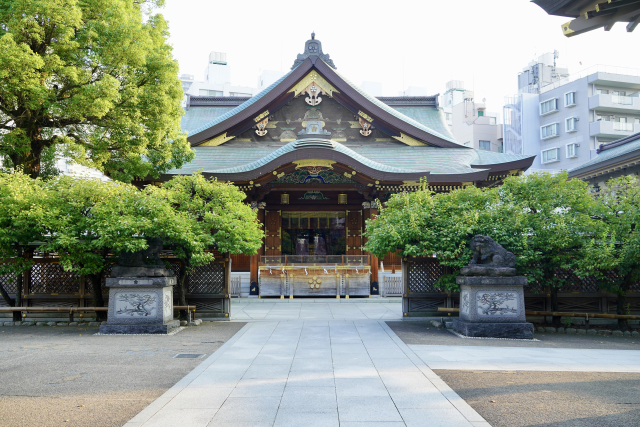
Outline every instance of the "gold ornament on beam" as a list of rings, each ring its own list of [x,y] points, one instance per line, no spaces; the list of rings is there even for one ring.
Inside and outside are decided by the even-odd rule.
[[[281,194],[281,204],[284,205],[288,205],[289,203],[289,194],[285,193]]]
[[[362,128],[360,132],[364,137],[369,136],[372,132],[371,128],[371,124],[364,120],[363,118],[359,117],[359,123]]]
[[[267,128],[266,130],[269,118],[267,117],[261,121],[256,124],[257,129],[256,130],[256,134],[260,136],[264,136],[268,133]]]
[[[347,203],[347,194],[343,193],[338,195],[338,204],[341,204],[346,205]]]
[[[306,92],[309,96],[304,99],[306,103],[311,106],[315,106],[321,103],[322,99],[319,95],[322,93],[324,95],[326,94],[324,90],[314,83],[313,83],[305,89],[302,93]]]

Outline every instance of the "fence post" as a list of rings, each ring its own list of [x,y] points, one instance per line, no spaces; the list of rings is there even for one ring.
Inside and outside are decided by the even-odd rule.
[[[232,261],[230,253],[226,253],[225,258],[225,263],[224,292],[223,309],[224,317],[228,319],[231,317],[231,273]]]
[[[409,312],[409,301],[408,297],[409,293],[409,282],[408,265],[409,261],[405,258],[401,258],[402,283],[402,308],[404,317],[408,316]]]

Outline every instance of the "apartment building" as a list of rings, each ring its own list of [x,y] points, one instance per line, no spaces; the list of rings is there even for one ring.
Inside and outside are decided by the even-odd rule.
[[[207,64],[204,71],[204,80],[200,81],[196,80],[193,74],[181,74],[180,78],[185,96],[234,97],[250,97],[258,93],[279,79],[284,73],[279,71],[263,70],[257,80],[257,87],[239,86],[231,84],[231,68],[227,61],[227,57],[226,53],[220,52],[210,52]]]
[[[533,91],[531,85],[520,85],[520,94],[507,100],[504,111],[505,152],[520,154],[537,154],[536,159],[528,172],[571,170],[593,159],[598,147],[640,131],[640,70],[624,69],[602,66],[595,66],[577,74],[559,78],[538,87]],[[523,79],[519,77],[520,84]]]
[[[473,91],[465,90],[463,81],[454,80],[447,83],[447,89],[442,98],[442,106],[446,120],[457,142],[466,146],[489,151],[503,152],[502,126],[498,122],[498,113],[487,111],[484,98],[481,103],[475,100]]]

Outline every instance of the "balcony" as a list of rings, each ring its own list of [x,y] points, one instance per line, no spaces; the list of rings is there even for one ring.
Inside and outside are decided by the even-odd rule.
[[[594,136],[602,138],[621,138],[635,133],[640,132],[640,124],[605,121],[590,122],[590,136]]]
[[[640,97],[623,96],[607,94],[599,94],[589,97],[588,101],[590,109],[600,112],[621,113],[634,113],[636,114],[640,112]]]

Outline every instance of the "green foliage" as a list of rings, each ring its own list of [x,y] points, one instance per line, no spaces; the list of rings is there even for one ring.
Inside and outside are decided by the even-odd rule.
[[[525,268],[521,271],[532,280],[538,280],[555,288],[562,286],[564,280],[554,274],[558,268],[576,270],[581,267],[585,247],[602,229],[601,224],[593,218],[597,208],[596,203],[589,190],[588,184],[580,180],[568,180],[566,171],[555,175],[540,173],[517,177],[508,177],[498,191],[501,199],[520,207],[521,225],[521,233],[527,236],[527,243],[530,253]]]
[[[43,204],[46,198],[46,192],[43,188],[43,182],[38,179],[34,180],[24,174],[10,174],[0,173],[0,259],[13,259],[14,262],[0,264],[0,274],[21,274],[32,266],[29,243],[41,241],[45,238],[47,231],[42,220],[45,213]]]
[[[194,158],[180,126],[182,91],[177,74],[179,65],[172,59],[167,24],[161,15],[148,12],[162,1],[98,0],[0,0],[0,156],[6,164],[19,168],[32,177],[38,177],[43,171],[41,165],[48,149],[58,147],[60,152],[74,162],[98,169],[114,179],[127,182],[136,177],[155,176]]]
[[[257,219],[256,213],[242,201],[247,197],[232,184],[206,180],[200,173],[188,176],[178,176],[163,184],[161,188],[148,186],[147,190],[152,197],[165,200],[173,206],[178,212],[182,213],[195,222],[202,232],[212,235],[211,244],[215,245],[220,252],[238,254],[255,254],[261,245],[264,234]]]
[[[605,228],[596,239],[592,240],[588,246],[582,268],[585,273],[599,278],[600,285],[615,293],[625,294],[631,284],[640,280],[640,231],[638,227],[640,223],[640,184],[637,177],[627,176],[611,180],[607,183],[606,187],[599,192],[596,198],[598,219],[604,224]],[[609,270],[616,271],[618,279],[614,280],[604,274]]]
[[[453,281],[456,271],[468,263],[472,254],[468,246],[472,237],[477,234],[487,235],[517,256],[517,266],[522,274],[529,276],[530,280],[543,280],[554,287],[562,284],[553,273],[558,268],[576,268],[579,262],[580,252],[598,230],[597,222],[591,217],[596,208],[587,186],[583,181],[567,180],[566,172],[554,176],[546,173],[507,178],[503,186],[492,189],[479,189],[471,186],[448,193],[434,194],[427,189],[412,193],[399,194],[392,197],[376,219],[367,223],[368,250],[380,257],[399,248],[404,256],[431,256],[435,254],[441,264],[451,267],[455,272],[440,279],[439,286],[455,288]]]
[[[0,174],[0,257],[13,261],[0,264],[0,273],[21,273],[29,269],[32,262],[29,244],[38,246],[40,251],[57,253],[65,269],[89,276],[102,274],[113,260],[110,255],[125,251],[136,251],[147,247],[146,237],[160,237],[165,245],[173,245],[177,256],[184,256],[188,252],[197,265],[210,262],[213,256],[205,251],[212,240],[211,232],[205,229],[188,213],[177,210],[166,200],[148,191],[141,191],[129,184],[95,179],[80,179],[64,176],[44,182],[20,173]],[[7,299],[6,292],[1,288],[2,295]]]
[[[47,182],[46,187],[49,193],[45,210],[44,221],[51,234],[42,249],[58,253],[62,265],[68,270],[72,270],[84,275],[102,273],[111,261],[106,256],[110,253],[116,254],[122,251],[132,252],[147,248],[147,243],[144,237],[160,237],[165,245],[178,244],[205,259],[204,252],[208,239],[186,215],[176,211],[164,200],[155,198],[131,185],[110,181],[63,177]]]

